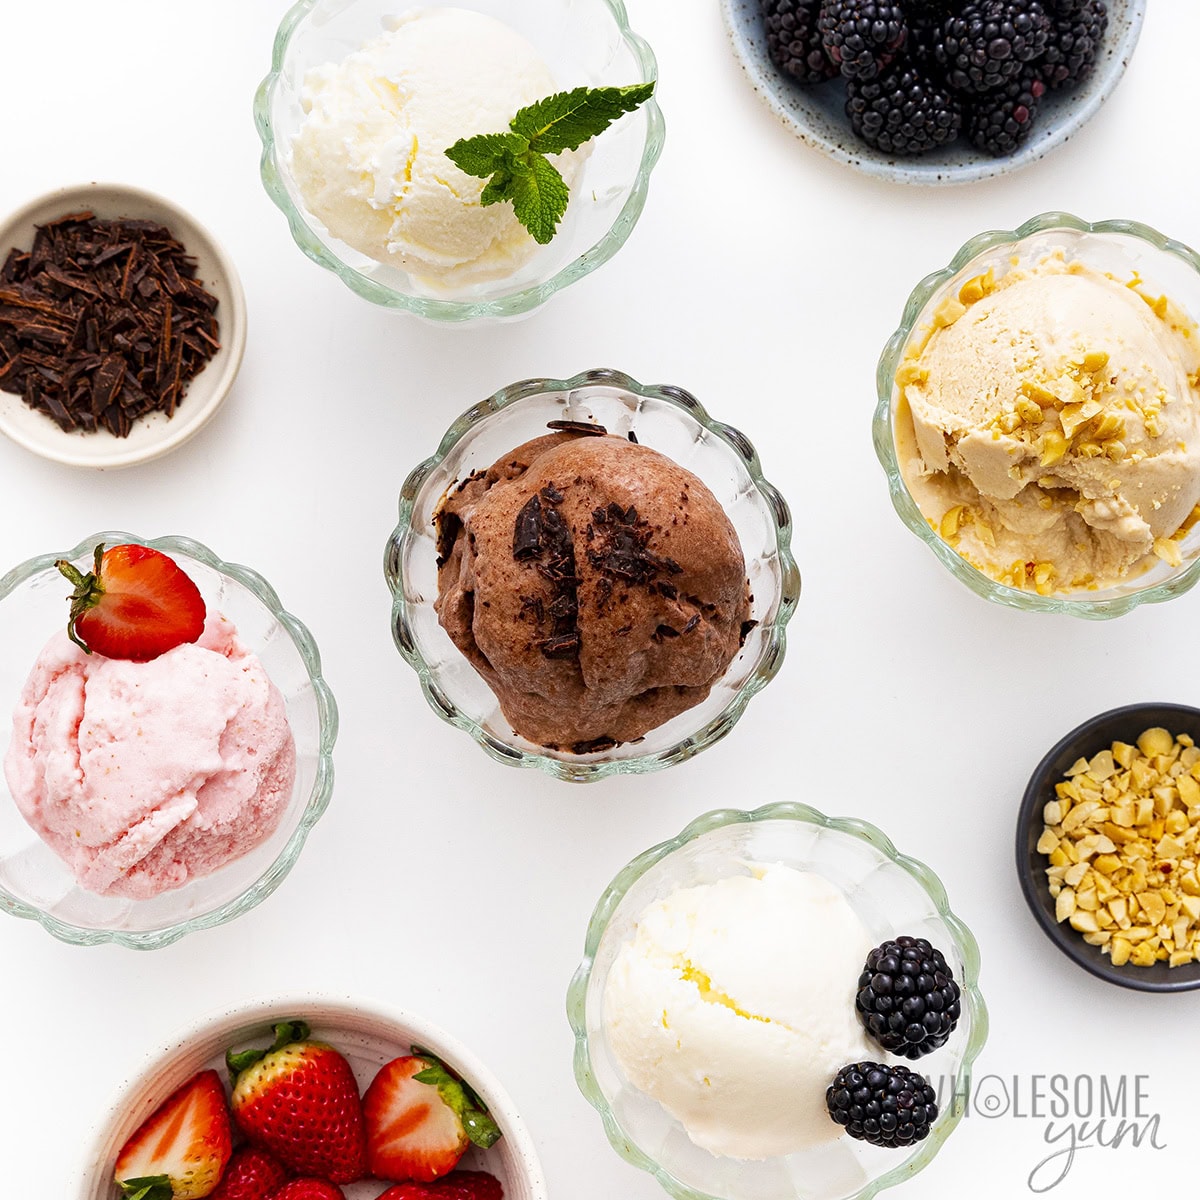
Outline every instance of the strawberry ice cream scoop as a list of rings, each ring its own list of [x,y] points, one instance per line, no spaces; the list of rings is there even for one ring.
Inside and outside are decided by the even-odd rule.
[[[23,817],[70,868],[80,886],[95,893],[146,899],[212,872],[255,847],[273,832],[289,803],[296,771],[295,747],[282,697],[256,656],[241,643],[232,623],[211,614],[197,643],[178,646],[148,663],[89,656],[60,632],[43,649],[28,678],[13,717],[13,736],[4,764],[8,786]]]

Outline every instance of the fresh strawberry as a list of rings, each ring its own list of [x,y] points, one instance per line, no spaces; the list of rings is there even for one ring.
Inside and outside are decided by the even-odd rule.
[[[292,1021],[275,1025],[275,1041],[270,1049],[228,1053],[226,1059],[233,1081],[232,1109],[235,1121],[252,1143],[270,1152],[294,1174],[317,1177],[338,1184],[360,1179],[365,1172],[366,1135],[356,1081],[347,1060],[327,1043],[309,1040],[309,1028],[304,1022]]]
[[[123,1146],[116,1160],[114,1177],[127,1200],[199,1200],[213,1193],[231,1155],[231,1126],[222,1083],[216,1070],[204,1070],[180,1086],[148,1117]]]
[[[389,1061],[378,1073],[362,1098],[367,1130],[367,1166],[374,1177],[395,1181],[432,1181],[451,1172],[472,1142],[487,1149],[501,1134],[476,1095],[433,1056],[416,1053]]]
[[[272,1194],[270,1200],[345,1200],[343,1191],[338,1187],[324,1180],[309,1178],[303,1178],[289,1181]]]
[[[389,1188],[379,1196],[377,1200],[503,1200],[503,1189],[500,1181],[488,1173],[473,1171],[457,1171],[433,1183],[402,1183]]]
[[[96,546],[92,573],[84,574],[67,560],[58,560],[55,565],[76,588],[70,597],[69,637],[86,652],[113,658],[143,662],[153,659],[182,644],[197,641],[203,630],[207,609],[195,584],[171,558],[152,548],[131,544],[117,545],[105,551],[103,543]]]
[[[288,1173],[276,1159],[264,1151],[252,1146],[244,1146],[235,1151],[217,1188],[211,1195],[210,1200],[268,1200],[288,1179]]]

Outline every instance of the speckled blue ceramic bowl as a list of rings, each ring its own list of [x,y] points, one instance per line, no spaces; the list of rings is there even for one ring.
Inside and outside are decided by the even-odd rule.
[[[1116,87],[1134,50],[1144,20],[1147,0],[1107,0],[1109,19],[1104,48],[1091,75],[1077,88],[1048,94],[1029,139],[1014,155],[996,159],[980,153],[963,137],[945,147],[911,159],[893,157],[869,147],[855,136],[844,111],[845,89],[841,81],[805,88],[781,72],[768,58],[760,0],[720,0],[733,48],[752,86],[775,116],[804,142],[835,159],[868,174],[898,183],[935,185],[971,182],[1011,172],[1040,159],[1080,129]]]

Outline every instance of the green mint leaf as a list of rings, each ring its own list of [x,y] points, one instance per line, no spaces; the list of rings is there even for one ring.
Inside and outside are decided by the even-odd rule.
[[[499,169],[482,190],[480,200],[482,206],[486,207],[490,205],[511,199],[511,190],[513,171],[511,166]]]
[[[605,130],[618,117],[637,108],[653,94],[654,82],[624,87],[592,88],[582,87],[553,95],[517,111],[508,132],[482,134],[460,139],[444,151],[448,159],[468,175],[487,180],[479,198],[483,207],[511,200],[516,217],[539,245],[551,241],[570,200],[569,190],[559,171],[545,156],[576,148]]]
[[[652,95],[655,86],[653,82],[623,87],[588,88],[582,87],[556,94],[521,109],[512,120],[510,129],[526,138],[531,149],[541,154],[554,154],[569,149],[577,149],[580,145],[603,132],[620,116],[637,108]]]
[[[481,1100],[467,1084],[451,1073],[443,1063],[433,1056],[422,1052],[420,1056],[430,1063],[428,1067],[413,1076],[414,1080],[436,1087],[441,1099],[459,1118],[471,1142],[484,1149],[490,1148],[503,1134],[487,1111]]]
[[[515,214],[537,243],[544,245],[550,242],[568,205],[570,194],[569,189],[556,167],[544,156],[530,152],[527,156],[527,161],[519,163],[511,181],[511,195]]]
[[[485,179],[502,168],[505,163],[524,154],[529,149],[527,139],[516,133],[506,132],[479,135],[457,141],[445,151],[447,157],[466,174]]]

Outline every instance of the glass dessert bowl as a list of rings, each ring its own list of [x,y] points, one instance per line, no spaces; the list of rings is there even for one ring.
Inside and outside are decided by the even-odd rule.
[[[223,562],[204,546],[182,536],[145,540],[121,531],[95,534],[71,550],[27,560],[0,579],[4,650],[0,692],[8,704],[3,745],[15,751],[17,736],[11,714],[23,696],[37,650],[66,625],[69,585],[54,565],[61,558],[88,572],[97,544],[149,546],[172,558],[195,583],[213,620],[234,628],[235,655],[248,650],[247,678],[266,673],[279,698],[254,715],[242,763],[275,744],[294,743],[294,773],[264,767],[254,791],[228,824],[214,825],[215,833],[176,847],[181,861],[195,864],[182,886],[164,885],[156,894],[143,896],[85,889],[70,866],[42,837],[58,837],[49,826],[42,834],[24,819],[7,776],[0,777],[0,909],[36,921],[59,939],[79,946],[111,942],[145,950],[167,945],[193,930],[219,925],[249,910],[274,891],[295,862],[313,825],[326,809],[333,786],[332,750],[337,730],[337,707],[322,677],[319,653],[307,629],[282,607],[270,584],[249,568]],[[171,833],[183,833],[186,821],[128,862],[119,859],[121,843],[132,845],[157,821],[153,814],[137,814],[110,844],[97,843],[94,863],[122,862],[132,876],[164,848]],[[133,777],[158,769],[146,747],[157,740],[150,730],[172,719],[148,706],[146,741],[121,752],[119,734],[114,743],[115,767]],[[61,695],[40,709],[51,727],[67,716],[72,697]],[[55,730],[38,732],[39,755],[56,752]],[[79,726],[58,750],[80,755],[84,739]],[[99,686],[94,675],[85,687],[82,713],[90,713]],[[108,661],[109,666],[152,669],[156,664]],[[205,766],[210,781],[227,769]],[[270,730],[283,724],[279,739]],[[225,733],[235,737],[231,719]],[[46,797],[40,812],[51,810]]]
[[[299,0],[283,19],[275,40],[272,69],[255,96],[255,118],[262,142],[261,175],[268,194],[288,219],[293,237],[305,255],[336,274],[350,288],[371,302],[438,321],[453,322],[524,315],[608,260],[624,244],[644,207],[650,175],[663,146],[664,122],[653,98],[588,144],[564,219],[553,239],[497,278],[444,282],[374,259],[333,234],[306,204],[295,172],[292,147],[305,119],[303,96],[306,74],[314,68],[346,59],[384,31],[385,23],[430,6],[414,0]],[[550,93],[576,87],[622,87],[656,80],[657,66],[650,47],[630,29],[622,0],[537,0],[532,4],[507,0],[456,0],[455,4],[431,7],[465,9],[494,18],[528,41],[554,78]],[[413,163],[401,170],[414,197]],[[432,183],[454,190],[435,170]],[[487,131],[466,129],[463,136]]]
[[[310,1027],[312,1038],[334,1046],[347,1060],[360,1090],[365,1089],[377,1071],[389,1060],[413,1053],[414,1046],[438,1058],[473,1088],[502,1133],[487,1152],[471,1146],[460,1163],[461,1169],[483,1171],[499,1179],[507,1200],[547,1200],[548,1191],[533,1141],[516,1106],[499,1081],[463,1043],[433,1023],[391,1004],[348,996],[308,994],[270,997],[213,1014],[161,1047],[123,1087],[110,1113],[101,1120],[78,1162],[71,1193],[73,1200],[109,1200],[116,1192],[112,1171],[121,1149],[137,1128],[171,1093],[200,1071],[213,1070],[227,1081],[225,1050],[269,1046],[274,1023],[300,1020]],[[389,1184],[365,1179],[344,1186],[345,1200],[374,1200]],[[442,1178],[454,1181],[453,1171]]]
[[[1194,321],[1200,313],[1200,255],[1133,220],[1090,223],[1065,213],[1045,213],[1010,231],[989,231],[967,241],[947,266],[923,279],[907,300],[901,325],[887,342],[878,366],[873,438],[898,516],[960,581],[986,599],[1020,609],[1098,619],[1121,615],[1142,603],[1164,601],[1189,590],[1200,577],[1200,532],[1190,511],[1172,528],[1155,529],[1155,513],[1172,497],[1200,489],[1200,465],[1187,461],[1200,450],[1200,435],[1189,444],[1181,432],[1200,420],[1200,393],[1189,361],[1197,349]],[[955,513],[940,503],[920,506],[913,485],[927,496],[925,479],[941,480],[941,470],[922,474],[924,448],[907,392],[924,368],[925,346],[982,299],[989,302],[1024,275],[1031,289],[1048,280],[1101,287],[1088,301],[1105,315],[1086,329],[1067,328],[1080,297],[1063,294],[1052,319],[1039,317],[1032,324],[1034,355],[1010,368],[1020,387],[998,374],[978,386],[1000,402],[992,427],[992,442],[1014,456],[1007,473],[1015,484],[991,482],[1005,470],[991,471],[983,517],[992,520],[991,543],[1014,532],[1009,517],[995,518],[994,498],[1001,494],[1024,528],[1032,528],[1023,499],[1035,497],[1043,511],[1090,510],[1077,525],[1061,525],[1074,542],[1094,543],[1097,564],[1135,544],[1130,528],[1146,543],[1146,553],[1117,576],[1098,566],[1092,579],[1076,574],[1060,589],[1054,556],[1045,561],[1032,540],[1011,555],[1026,571],[980,569],[955,548],[979,513],[969,501]],[[960,426],[942,430],[951,464],[950,479],[976,484],[953,466],[958,438],[987,446],[982,423],[963,416]],[[1178,394],[1159,408],[1143,405],[1146,390],[1164,393],[1147,361],[1171,361],[1181,381]],[[1070,377],[1051,378],[1037,349],[1039,336],[1043,347],[1072,343]],[[1123,334],[1148,322],[1155,327],[1140,345],[1128,346]],[[1120,362],[1117,346],[1131,355]]]
[[[650,1172],[675,1200],[863,1200],[912,1176],[930,1161],[961,1118],[972,1065],[987,1037],[987,1012],[978,988],[979,954],[972,933],[951,913],[942,883],[924,865],[898,852],[887,837],[864,821],[831,819],[802,804],[777,803],[753,811],[719,810],[699,817],[677,837],[645,851],[619,873],[597,904],[588,929],[584,957],[570,985],[566,1007],[575,1035],[574,1069],[579,1088],[601,1115],[609,1142],[624,1159]],[[939,1112],[926,1137],[905,1149],[877,1146],[845,1136],[820,1141],[794,1152],[753,1159],[701,1149],[680,1120],[628,1078],[613,1040],[612,1008],[627,1003],[637,990],[611,983],[645,929],[664,930],[662,903],[780,872],[805,879],[814,876],[850,914],[871,947],[901,935],[924,939],[943,954],[961,990],[961,1014],[946,1043],[907,1065],[928,1079],[937,1094]],[[695,1014],[734,1008],[741,1056],[753,1030],[770,1032],[772,1020],[742,994],[729,995],[715,966],[690,962],[661,1002],[663,1027],[690,1041],[686,1054],[701,1046]],[[688,1064],[691,1090],[733,1080],[717,1051],[730,1040],[726,1030]],[[772,1083],[743,1081],[753,1096],[788,1083],[802,1054]],[[850,979],[828,985],[844,989],[849,1011],[836,1020],[854,1022],[853,1005],[860,960]],[[824,1120],[824,1082],[808,1104],[812,1120]],[[747,1132],[707,1125],[700,1140],[741,1136]],[[891,1057],[872,1041],[870,1051],[849,1061],[887,1062]],[[785,1049],[764,1045],[758,1051],[782,1062],[788,1059]],[[716,958],[723,932],[714,925],[708,953]],[[747,945],[731,926],[724,931],[727,945]],[[709,929],[711,908],[690,927]],[[710,1092],[699,1112],[718,1104]],[[671,1062],[669,1048],[658,1062]],[[744,987],[759,987],[743,975]]]
[[[728,733],[750,700],[780,669],[785,646],[784,629],[799,596],[799,575],[790,551],[791,516],[781,495],[763,479],[755,450],[743,434],[711,419],[697,400],[679,388],[643,386],[620,372],[598,369],[566,380],[532,379],[509,386],[467,412],[447,432],[436,454],[412,470],[401,491],[400,519],[385,552],[385,572],[393,597],[392,624],[395,644],[420,677],[427,700],[440,717],[466,731],[492,756],[511,765],[535,767],[564,780],[589,781],[613,774],[650,772],[690,757]],[[485,679],[438,621],[439,569],[445,562],[435,519],[442,505],[509,452],[551,432],[551,422],[603,426],[628,451],[632,442],[659,453],[652,458],[699,480],[722,511],[723,535],[739,548],[749,592],[748,616],[730,660],[702,699],[636,738],[616,744],[554,749],[517,735]],[[655,656],[665,640],[686,655],[689,635],[707,638],[711,627],[697,619],[680,620],[676,629],[657,628]],[[591,514],[577,535],[581,553],[603,543],[605,514]],[[645,591],[673,595],[670,579],[693,580],[694,575],[674,573],[679,564],[658,559],[663,572]],[[641,584],[630,585],[632,611],[641,601]],[[632,507],[620,517],[645,525]],[[638,696],[675,689],[637,687]],[[659,532],[658,551],[673,534]],[[576,443],[610,440],[579,436]],[[571,477],[558,482],[568,491]],[[543,692],[540,682],[528,692]]]

